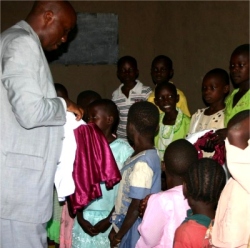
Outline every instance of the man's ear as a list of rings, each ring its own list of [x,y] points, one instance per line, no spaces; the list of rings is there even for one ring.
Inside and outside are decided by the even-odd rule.
[[[51,24],[53,22],[54,18],[54,13],[52,11],[48,10],[49,11],[45,11],[43,15],[43,18],[46,25]]]

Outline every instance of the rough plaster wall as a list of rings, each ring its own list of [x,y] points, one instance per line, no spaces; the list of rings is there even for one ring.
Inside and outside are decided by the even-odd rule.
[[[143,1],[100,1],[71,1],[77,12],[92,12],[117,13],[119,17],[119,56],[132,55],[137,59],[140,72],[139,79],[145,84],[153,87],[150,76],[150,67],[152,59],[159,54],[166,54],[173,60],[175,73],[173,80],[178,88],[182,90],[187,97],[189,106],[192,113],[204,106],[201,98],[200,87],[204,74],[211,69],[218,67],[228,70],[229,59],[232,51],[238,45],[249,42],[249,2],[233,1],[184,1],[157,1],[153,2]],[[68,89],[71,98],[75,100],[80,91],[88,89],[96,90],[104,97],[110,98],[112,91],[120,85],[116,77],[116,65],[73,66],[51,65],[54,81],[64,84]],[[20,1],[16,2],[5,1],[1,3],[1,21],[2,31],[26,16],[32,6],[32,2]]]

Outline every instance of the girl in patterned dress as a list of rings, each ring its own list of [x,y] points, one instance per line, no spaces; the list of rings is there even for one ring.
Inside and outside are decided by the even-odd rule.
[[[188,132],[190,123],[190,118],[186,115],[178,108],[176,108],[176,105],[179,100],[179,96],[177,93],[176,87],[170,83],[162,83],[156,86],[155,93],[155,98],[154,100],[156,104],[161,110],[163,113],[160,114],[159,127],[159,132],[155,139],[155,145],[158,150],[161,161],[163,161],[164,154],[167,147],[170,143],[176,140],[180,139],[185,138]]]
[[[217,68],[208,72],[203,79],[202,86],[202,97],[205,103],[209,105],[208,107],[202,109],[198,109],[196,113],[192,115],[189,132],[190,134],[205,130],[213,129],[217,129],[224,128],[224,122],[225,98],[229,91],[229,77],[228,73],[224,70],[219,68]]]
[[[160,157],[162,168],[162,190],[166,190],[166,177],[165,168],[163,160],[164,154],[166,149],[170,143],[176,140],[185,138],[188,132],[190,123],[190,118],[181,111],[181,109],[177,108],[176,105],[178,103],[179,99],[175,85],[169,83],[161,83],[156,86],[155,91],[155,100],[154,98],[155,103],[159,108],[163,112],[160,115],[159,126],[159,130],[158,134],[155,138],[155,146],[157,149]]]

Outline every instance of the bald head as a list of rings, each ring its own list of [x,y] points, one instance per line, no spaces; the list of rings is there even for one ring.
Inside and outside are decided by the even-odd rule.
[[[166,168],[166,170],[169,174],[177,176],[182,176],[186,174],[190,165],[198,160],[198,153],[194,146],[191,143],[184,139],[178,139],[180,140],[173,141],[167,148],[164,155],[164,160]]]
[[[238,147],[242,149],[245,149],[248,145],[248,141],[250,138],[250,112],[249,110],[245,110],[238,113],[233,117],[230,120],[227,127],[228,129],[227,136],[230,143],[231,144]]]
[[[36,1],[33,6],[33,7],[26,20],[33,29],[37,34],[41,42],[41,44],[44,50],[49,51],[57,49],[61,44],[67,41],[68,34],[74,27],[76,23],[76,15],[75,11],[71,5],[68,1]]]
[[[34,3],[30,12],[29,15],[37,14],[42,13],[45,11],[50,10],[55,10],[53,11],[60,9],[60,7],[66,3],[69,4],[65,1],[61,1],[63,0],[59,1],[34,1]]]

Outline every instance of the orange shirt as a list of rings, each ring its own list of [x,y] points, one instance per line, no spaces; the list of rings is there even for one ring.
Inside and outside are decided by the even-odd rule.
[[[208,228],[200,224],[193,220],[188,220],[188,221],[184,223],[178,227],[175,233],[174,246],[172,247],[177,248],[199,248],[208,247],[209,243],[208,239],[205,239],[205,235]]]

